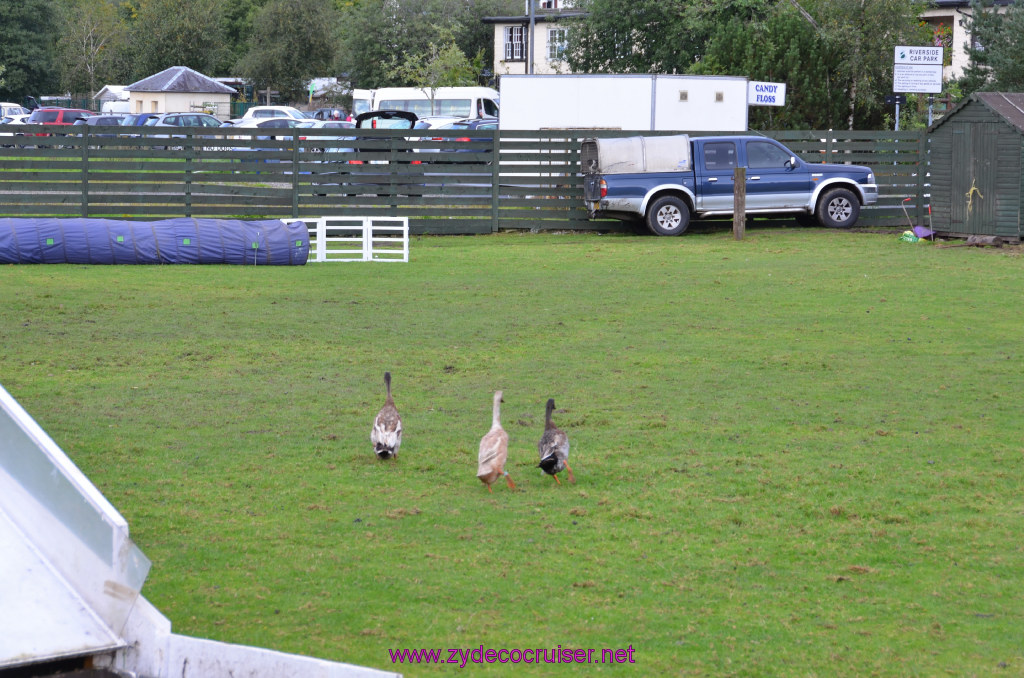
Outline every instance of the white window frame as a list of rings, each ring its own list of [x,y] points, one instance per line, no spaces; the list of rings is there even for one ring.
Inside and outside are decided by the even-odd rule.
[[[549,28],[547,36],[548,40],[548,61],[559,61],[563,60],[567,41],[567,29],[563,27],[561,28]]]
[[[518,25],[504,26],[504,61],[526,61],[526,32],[525,27]]]

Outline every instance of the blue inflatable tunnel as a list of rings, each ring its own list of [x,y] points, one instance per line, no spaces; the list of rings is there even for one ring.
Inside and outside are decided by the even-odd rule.
[[[89,218],[0,218],[0,264],[57,263],[86,264],[226,264],[249,265],[303,265],[307,262],[310,248],[308,228],[302,220],[289,223],[278,220],[246,221],[242,220],[177,218],[148,222]]]

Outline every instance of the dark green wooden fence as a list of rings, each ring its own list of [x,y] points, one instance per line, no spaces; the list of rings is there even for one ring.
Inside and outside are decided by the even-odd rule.
[[[639,132],[589,131],[522,131],[358,130],[358,139],[337,139],[338,130],[286,130],[74,127],[44,126],[31,128],[51,136],[0,136],[0,216],[95,217],[149,219],[177,216],[245,218],[344,216],[406,216],[413,233],[463,234],[492,232],[501,229],[620,229],[618,221],[588,222],[577,165],[581,139],[590,136],[629,136]],[[862,226],[906,225],[905,208],[915,223],[924,223],[926,206],[926,138],[923,132],[809,132],[768,132],[810,162],[848,162],[873,167],[880,187],[880,203],[862,211]],[[0,134],[24,132],[26,127],[0,126]]]

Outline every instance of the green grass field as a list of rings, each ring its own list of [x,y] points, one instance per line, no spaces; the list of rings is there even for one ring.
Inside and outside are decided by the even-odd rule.
[[[0,266],[0,381],[124,514],[153,567],[142,593],[171,619],[177,632],[422,675],[984,676],[1024,674],[1024,480],[1020,297],[1024,274],[1019,251],[903,244],[893,235],[755,227],[740,243],[715,228],[674,239],[616,235],[536,234],[413,238],[409,264],[312,264],[298,268]],[[389,649],[491,648],[634,649],[633,664],[392,664]],[[511,438],[508,469],[519,490],[496,483],[491,495],[475,477],[477,445],[490,425],[492,393],[504,389],[502,420]],[[536,467],[545,400],[556,399],[555,421],[569,434],[577,483],[558,485]],[[384,398],[383,371],[389,370],[406,434],[397,462],[379,462],[372,454],[368,430]]]

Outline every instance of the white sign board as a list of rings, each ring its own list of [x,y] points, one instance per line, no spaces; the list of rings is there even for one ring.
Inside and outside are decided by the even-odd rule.
[[[785,106],[786,87],[786,83],[756,82],[748,82],[748,95],[747,100],[749,105]]]
[[[943,47],[897,46],[895,49],[894,64],[935,65],[942,66],[943,62]]]
[[[942,80],[943,66],[943,47],[896,46],[894,53],[893,92],[930,93],[941,93],[943,86]]]

